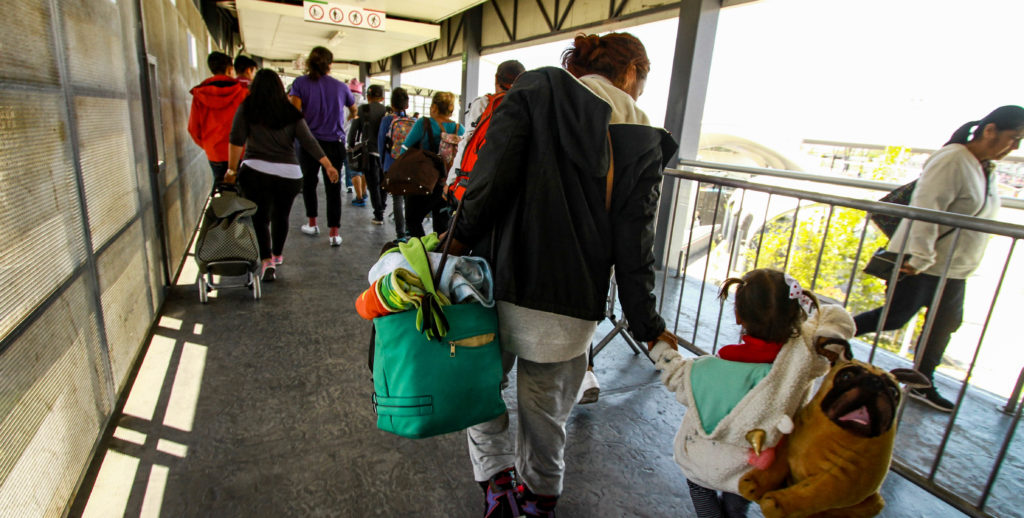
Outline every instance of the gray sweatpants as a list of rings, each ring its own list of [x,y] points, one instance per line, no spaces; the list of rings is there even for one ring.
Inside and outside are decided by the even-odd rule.
[[[476,481],[485,481],[500,470],[514,465],[521,481],[536,494],[561,495],[565,468],[564,451],[566,440],[565,424],[574,405],[587,365],[586,353],[566,361],[553,363],[537,363],[522,359],[509,352],[503,352],[503,365],[506,376],[517,362],[517,419],[516,441],[512,442],[507,413],[493,420],[471,427],[467,431],[469,450]]]

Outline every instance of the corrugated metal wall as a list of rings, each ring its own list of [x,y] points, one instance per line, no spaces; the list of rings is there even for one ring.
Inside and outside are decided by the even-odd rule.
[[[193,2],[84,0],[21,0],[5,3],[0,25],[5,41],[0,47],[0,429],[0,516],[61,516],[72,497],[163,300],[163,238],[168,250],[168,267],[172,274],[180,268],[211,182],[203,151],[190,142],[186,129],[191,87],[206,75],[205,60],[210,44],[203,21]],[[156,82],[158,158],[167,162],[163,172],[154,176],[145,136],[146,121],[140,79],[147,72]],[[140,64],[139,19],[143,20],[149,63]],[[158,213],[166,232],[159,235]]]

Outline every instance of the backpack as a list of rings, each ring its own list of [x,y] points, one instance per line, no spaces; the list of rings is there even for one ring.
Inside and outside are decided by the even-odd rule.
[[[457,175],[450,189],[457,200],[461,200],[467,186],[468,176],[474,167],[477,160],[479,151],[486,141],[486,133],[494,113],[502,102],[505,92],[489,95],[488,104],[478,119],[473,133],[465,147]]]
[[[447,133],[443,124],[438,124],[441,129],[441,137],[438,150],[438,154],[444,162],[446,171],[450,169],[458,150],[458,145],[461,137],[458,134],[459,126],[456,121],[456,127],[454,133]]]
[[[369,167],[370,151],[367,146],[367,140],[364,133],[365,123],[365,118],[358,118],[353,120],[348,135],[347,157],[348,161],[348,165],[352,170],[360,172],[366,172]]]
[[[390,154],[393,159],[397,159],[401,152],[401,148],[416,120],[410,117],[402,117],[396,115],[390,124],[387,135],[388,135],[391,143]]]

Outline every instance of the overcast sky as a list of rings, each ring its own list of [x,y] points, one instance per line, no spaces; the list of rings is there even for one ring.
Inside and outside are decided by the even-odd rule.
[[[704,118],[704,131],[729,133],[756,140],[788,154],[795,153],[800,140],[807,138],[931,148],[938,148],[961,123],[980,118],[1002,104],[1024,104],[1024,71],[1020,57],[1021,25],[1024,20],[1024,0],[764,0],[723,10],[720,14]],[[653,65],[647,88],[639,103],[655,124],[664,121],[676,21],[668,20],[629,29],[644,41]],[[504,59],[517,58],[529,68],[558,64],[560,52],[570,40],[483,57],[481,89],[490,92],[495,65]],[[459,62],[403,74],[403,82],[459,91]]]

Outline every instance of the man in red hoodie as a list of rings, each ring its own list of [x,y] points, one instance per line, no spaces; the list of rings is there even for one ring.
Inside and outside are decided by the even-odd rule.
[[[235,78],[231,57],[223,53],[215,51],[208,56],[207,64],[213,75],[189,91],[193,96],[188,125],[188,130],[193,140],[204,149],[213,172],[214,184],[222,182],[228,166],[229,135],[236,110],[248,94],[248,90]]]

